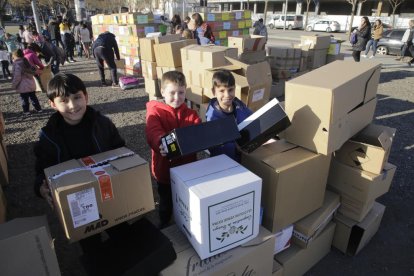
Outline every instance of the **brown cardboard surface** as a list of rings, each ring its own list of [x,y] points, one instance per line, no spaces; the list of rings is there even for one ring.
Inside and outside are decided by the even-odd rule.
[[[46,216],[40,216],[36,217],[18,218],[5,223],[0,224],[0,270],[2,275],[61,275],[53,243],[48,226]]]
[[[186,99],[190,100],[192,102],[201,105],[199,104],[204,104],[209,102],[210,98],[204,95],[206,94],[203,92],[209,89],[204,89],[200,87],[193,85],[188,87],[187,86],[186,95]]]
[[[266,51],[264,50],[259,50],[261,51],[257,51],[245,52],[239,55],[239,60],[242,62],[249,64],[253,64],[265,61],[266,59]]]
[[[156,68],[156,72],[158,79],[160,79],[161,80],[164,73],[171,71],[176,71],[183,72],[182,69],[182,67],[163,67],[157,66]]]
[[[142,74],[144,78],[155,80],[157,79],[157,72],[156,68],[157,64],[158,63],[149,61],[142,60],[141,62]]]
[[[396,169],[396,166],[389,163],[386,164],[381,174],[374,174],[340,163],[333,159],[332,161],[328,179],[328,185],[332,187],[340,193],[341,195],[344,194],[354,199],[359,202],[363,203],[371,201],[386,193],[389,189]]]
[[[339,60],[344,60],[345,56],[343,53],[339,53],[341,54],[334,55],[328,54],[326,57],[326,64]]]
[[[305,149],[282,140],[266,144],[249,154],[242,153],[242,164],[251,171],[263,179],[262,189],[262,199],[261,203],[264,208],[263,217],[263,226],[269,230],[275,232],[304,217],[322,206],[325,190],[330,160],[330,156],[326,156],[313,153]]]
[[[293,240],[295,244],[299,245],[300,247],[305,248],[311,243],[313,239],[319,235],[319,234],[326,226],[332,219],[335,212],[338,208],[340,204],[340,198],[338,194],[327,190],[325,193],[324,201],[322,207],[318,209],[309,215],[295,223],[294,226]]]
[[[285,94],[285,85],[286,81],[285,80],[281,80],[277,82],[272,82],[270,93],[269,97],[270,99],[284,96]]]
[[[3,114],[0,110],[0,138],[1,140],[4,135],[5,133],[5,123]]]
[[[331,36],[329,35],[309,35],[305,36],[301,36],[301,45],[309,49],[316,49],[314,50],[322,49],[326,49],[330,47],[331,40]]]
[[[380,224],[385,210],[385,206],[377,202],[375,202],[372,208],[363,221],[359,223],[343,215],[339,214],[335,216],[334,220],[337,224],[337,226],[332,244],[333,246],[337,248],[344,253],[350,255],[354,255],[358,254],[361,249],[368,243],[378,230]]]
[[[272,234],[262,227],[260,227],[259,235],[253,240],[243,245],[216,255],[204,260],[201,260],[181,231],[177,231],[178,227],[174,225],[162,231],[172,242],[175,250],[177,253],[177,258],[175,262],[160,273],[160,276],[193,275],[207,275],[211,276],[232,275],[271,275],[273,267],[273,249],[275,240]]]
[[[380,174],[382,171],[388,159],[393,139],[395,135],[396,129],[385,126],[370,124],[360,132],[344,144],[339,150],[335,152],[335,159],[342,163],[376,174]]]
[[[158,66],[169,67],[181,67],[182,65],[181,53],[180,49],[188,45],[195,44],[198,42],[194,39],[186,39],[170,42],[159,44],[154,44],[154,49],[156,61]]]
[[[277,69],[299,69],[302,53],[301,48],[293,47],[268,46],[267,48],[268,56],[268,60],[271,67]]]
[[[154,62],[156,61],[154,49],[154,44],[158,44],[175,41],[180,40],[180,35],[168,35],[164,36],[158,37],[145,38],[141,38],[139,39],[140,51],[141,59],[144,60]]]
[[[294,244],[288,249],[276,255],[275,254],[275,258],[283,267],[284,275],[293,276],[299,276],[304,274],[330,252],[332,241],[334,235],[335,229],[335,223],[331,222],[321,234],[305,249],[303,249]]]
[[[132,154],[109,162],[107,166],[94,169],[86,168],[80,159],[67,161],[45,169],[45,173],[53,198],[56,209],[67,238],[72,242],[98,233],[110,227],[148,212],[154,209],[154,203],[148,162],[124,147],[94,155],[90,157],[97,163],[125,154]],[[97,178],[105,180],[98,183]]]
[[[149,95],[151,97],[162,97],[160,88],[159,81],[158,79],[152,80],[154,79],[145,78],[144,80],[145,86],[145,90]]]
[[[0,182],[1,186],[5,186],[9,184],[8,167],[7,156],[5,152],[5,147],[1,146],[0,147]]]
[[[244,36],[232,37],[233,36],[228,37],[228,47],[237,48],[238,50],[238,55],[240,55],[245,52],[254,51],[265,50],[266,38],[266,37],[258,35],[242,35]]]
[[[302,51],[303,57],[305,57],[305,62],[307,63],[306,68],[313,69],[319,68],[320,67],[326,64],[327,52],[328,49],[311,49],[306,51]]]
[[[341,204],[339,208],[338,207],[338,212],[356,221],[361,222],[366,216],[372,208],[374,204],[375,200],[376,199],[370,199],[364,202],[355,199],[351,196],[349,196],[345,194],[341,194]],[[334,191],[336,190],[332,186],[328,186],[328,189]]]
[[[273,262],[273,267],[272,276],[282,276],[284,275],[283,266],[275,260]]]
[[[378,63],[369,62],[359,64],[347,61],[337,61],[286,82],[285,94],[286,112],[291,120],[292,124],[286,131],[286,139],[290,142],[304,147],[319,153],[328,154],[338,149],[350,138],[371,122],[374,114],[376,103],[376,94],[380,73],[380,67]],[[343,72],[338,74],[335,72]]]

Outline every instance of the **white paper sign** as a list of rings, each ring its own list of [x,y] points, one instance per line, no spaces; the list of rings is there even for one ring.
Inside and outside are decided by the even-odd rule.
[[[225,30],[229,30],[231,27],[231,22],[223,22],[223,29]]]
[[[76,228],[97,220],[99,219],[99,213],[95,193],[95,191],[93,187],[74,193],[66,195],[68,202],[73,223],[74,228]]]
[[[264,89],[264,88],[257,90],[253,92],[252,99],[253,104],[255,102],[263,99],[265,90]]]

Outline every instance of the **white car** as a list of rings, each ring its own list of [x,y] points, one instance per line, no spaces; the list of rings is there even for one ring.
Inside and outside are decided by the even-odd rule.
[[[336,32],[340,31],[340,25],[337,21],[323,20],[319,20],[306,26],[306,31],[317,31],[332,32]]]

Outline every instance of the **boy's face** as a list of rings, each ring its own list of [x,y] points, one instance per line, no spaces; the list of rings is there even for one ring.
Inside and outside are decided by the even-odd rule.
[[[83,93],[83,91],[79,91],[75,94],[71,94],[67,97],[56,97],[53,101],[49,101],[52,108],[60,113],[63,117],[66,123],[70,125],[75,125],[79,123],[82,119],[86,111],[88,100],[88,96]]]
[[[161,91],[161,93],[164,98],[166,104],[174,108],[177,108],[183,104],[185,100],[186,91],[186,87],[184,86],[178,86],[176,83],[168,82],[166,83],[165,83],[164,87]]]
[[[233,108],[232,102],[235,97],[235,87],[233,86],[228,86],[220,85],[213,88],[213,92],[215,96],[216,97],[220,107],[225,111],[227,111],[231,112]]]

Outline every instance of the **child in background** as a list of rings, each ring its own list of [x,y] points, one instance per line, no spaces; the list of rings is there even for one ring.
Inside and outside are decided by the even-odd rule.
[[[37,112],[42,112],[40,104],[35,92],[36,88],[34,77],[35,72],[32,67],[29,63],[24,57],[23,50],[19,49],[13,52],[13,75],[12,86],[20,95],[21,103],[23,110],[23,114],[27,116],[30,115],[29,106],[29,99]]]
[[[147,103],[146,128],[146,134],[147,142],[150,146],[152,155],[151,172],[156,181],[158,186],[159,202],[159,207],[160,229],[168,226],[172,213],[172,196],[170,180],[170,168],[195,161],[197,156],[194,154],[172,160],[171,161],[166,158],[166,153],[161,144],[161,138],[174,129],[202,123],[200,119],[195,111],[188,108],[185,102],[186,90],[186,81],[183,73],[176,71],[165,72],[162,77],[161,88],[161,93],[164,100],[156,101],[154,100]]]
[[[215,98],[211,99],[206,112],[206,120],[209,121],[225,118],[228,116],[233,116],[237,124],[240,123],[252,114],[252,113],[244,103],[235,96],[235,79],[229,70],[220,70],[215,72],[212,79],[213,86],[212,91]],[[235,142],[229,142],[222,145],[209,149],[211,156],[217,156],[215,155],[225,154],[236,161],[240,162],[240,155]]]
[[[0,60],[2,67],[3,79],[12,79],[11,74],[9,70],[9,55],[8,51],[4,50],[0,50]]]

